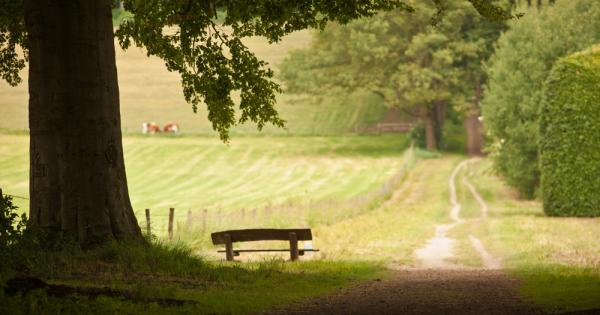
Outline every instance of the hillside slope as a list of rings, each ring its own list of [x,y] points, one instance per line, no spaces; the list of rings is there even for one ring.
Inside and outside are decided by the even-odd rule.
[[[171,122],[179,123],[184,133],[213,134],[210,122],[208,123],[206,110],[201,106],[197,114],[193,113],[190,105],[185,102],[182,94],[179,75],[166,70],[163,62],[158,57],[147,57],[144,50],[134,47],[126,51],[121,50],[117,44],[116,56],[119,80],[123,129],[127,132],[139,132],[143,121],[154,121],[161,125]],[[358,93],[342,99],[326,99],[318,103],[311,99],[280,95],[277,108],[283,119],[288,120],[288,129],[284,130],[267,127],[264,133],[273,134],[336,134],[354,130],[361,127],[378,121],[385,113],[385,108],[376,97]],[[27,69],[22,72],[23,83],[17,87],[12,87],[0,80],[0,118],[0,129],[24,130],[28,128],[27,94]],[[266,60],[274,70],[287,54],[291,50],[303,47],[309,43],[311,35],[310,31],[303,31],[288,35],[282,42],[270,45],[267,41],[261,38],[248,38],[245,42],[260,58]],[[233,134],[257,134],[255,125],[242,125],[234,128]]]

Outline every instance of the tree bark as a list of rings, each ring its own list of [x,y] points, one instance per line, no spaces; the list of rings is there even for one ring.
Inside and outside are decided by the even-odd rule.
[[[474,91],[474,100],[473,104],[471,108],[467,110],[465,119],[464,124],[466,130],[467,138],[467,153],[472,156],[478,156],[483,155],[482,151],[483,141],[483,137],[481,121],[479,119],[480,113],[480,109],[479,105],[482,95],[482,88],[481,83],[478,79],[475,84]]]
[[[30,217],[32,225],[75,239],[84,246],[92,246],[110,239],[141,239],[141,232],[132,208],[129,197],[123,156],[119,99],[111,11],[112,0],[25,0],[26,25],[29,38],[29,94],[30,160]]]
[[[438,145],[436,137],[436,122],[435,111],[432,109],[428,109],[424,117],[425,125],[426,147],[427,150],[438,150]]]
[[[479,120],[479,114],[472,112],[465,117],[464,123],[467,135],[467,153],[471,156],[482,156],[482,147],[483,139],[481,129],[481,124]]]
[[[446,108],[448,103],[447,100],[437,100],[433,102],[433,114],[435,119],[434,122],[434,130],[436,139],[437,149],[441,149],[443,142],[442,143],[443,137],[443,130],[445,122],[446,114]]]
[[[440,143],[442,136],[442,131],[445,120],[445,117],[447,102],[446,100],[436,100],[431,103],[430,106],[424,107],[423,112],[423,119],[425,126],[426,148],[428,150],[438,150],[440,147]]]

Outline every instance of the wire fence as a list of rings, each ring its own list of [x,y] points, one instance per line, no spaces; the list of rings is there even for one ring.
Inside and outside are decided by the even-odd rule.
[[[385,200],[389,199],[414,163],[414,150],[411,148],[405,152],[402,167],[390,178],[384,182],[377,188],[367,193],[346,199],[304,200],[291,201],[276,205],[268,204],[264,206],[235,209],[208,208],[194,209],[176,209],[177,214],[176,218],[171,218],[173,226],[173,239],[204,246],[210,244],[210,233],[218,231],[234,229],[265,228],[287,228],[310,227],[329,225],[358,216],[379,207]],[[160,215],[154,215],[150,213],[150,227],[151,233],[160,238],[167,238],[169,217],[164,213]],[[148,219],[140,219],[140,225],[146,232],[148,225]]]

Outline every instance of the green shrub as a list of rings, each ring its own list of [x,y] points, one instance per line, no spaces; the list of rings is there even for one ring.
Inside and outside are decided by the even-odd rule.
[[[481,105],[490,145],[488,149],[496,170],[502,175],[508,184],[517,189],[523,198],[535,198],[540,185],[539,152],[539,116],[543,93],[543,83],[547,80],[552,67],[558,59],[586,48],[600,42],[600,1],[580,0],[556,1],[555,5],[529,9],[523,18],[509,22],[510,29],[503,34],[497,42],[494,54],[486,64],[488,77],[484,99]]]
[[[417,124],[417,125],[413,127],[409,133],[409,138],[413,144],[414,145],[419,148],[423,148],[423,150],[426,146],[425,128],[424,124],[420,123]]]
[[[0,188],[0,251],[4,251],[9,246],[18,241],[21,237],[27,221],[25,213],[20,216],[16,213],[17,207],[13,205],[11,196],[3,194]]]
[[[443,125],[442,136],[442,148],[447,152],[453,152],[457,153],[464,154],[466,149],[466,141],[467,137],[465,128],[461,120],[455,121],[449,120]]]
[[[540,149],[542,180],[542,191],[545,213],[554,216],[600,216],[600,45],[595,50],[573,55],[558,61],[554,67],[546,83],[544,100],[542,105],[540,129]]]

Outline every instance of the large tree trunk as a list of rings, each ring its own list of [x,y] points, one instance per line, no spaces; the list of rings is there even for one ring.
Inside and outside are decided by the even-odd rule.
[[[475,92],[473,105],[467,110],[465,119],[464,124],[466,130],[467,138],[467,153],[472,156],[477,156],[482,155],[483,137],[483,128],[479,119],[480,113],[479,104],[481,99],[482,93],[482,89],[481,84],[478,79],[475,85]]]
[[[30,65],[29,76],[30,180],[30,218],[33,225],[77,240],[84,246],[91,246],[110,239],[141,239],[141,233],[129,199],[123,156],[119,101],[111,11],[112,0],[25,0],[26,21],[29,38]]]

